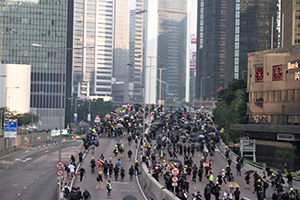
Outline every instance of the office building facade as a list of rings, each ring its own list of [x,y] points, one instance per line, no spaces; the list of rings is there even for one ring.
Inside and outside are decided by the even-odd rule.
[[[162,100],[169,101],[185,101],[186,90],[190,90],[186,87],[186,73],[189,73],[189,65],[187,66],[188,53],[187,52],[187,42],[190,37],[187,30],[188,16],[188,6],[187,0],[160,0],[158,3],[158,21],[157,58],[157,68],[167,68],[168,70],[162,72]],[[157,97],[159,97],[159,84],[157,84],[157,88],[154,89],[157,91]],[[157,77],[160,77],[160,72],[161,71],[157,70]]]
[[[1,45],[0,59],[2,63],[23,64],[31,65],[30,109],[41,116],[41,128],[52,128],[60,124],[60,118],[61,66],[62,59],[65,67],[65,55],[63,59],[60,51],[43,48],[34,48],[30,45],[34,43],[46,46],[60,48],[66,48],[67,24],[67,0],[54,0],[50,1],[44,0],[36,1],[28,0],[12,1],[2,1],[1,41]],[[63,100],[63,110],[65,102]]]
[[[89,0],[85,1],[81,0],[74,1],[73,48],[79,48],[92,45],[95,48],[75,49],[73,51],[73,70],[72,93],[81,96],[86,96],[87,94],[78,94],[81,85],[86,85],[87,81],[89,84],[88,95],[95,96],[109,98],[111,99],[112,95],[112,88],[113,58],[113,54],[114,42],[113,38],[114,26],[114,0],[99,0],[95,1]]]
[[[300,70],[299,65],[300,49],[300,45],[294,45],[275,49],[251,53],[248,54],[249,63],[248,68],[247,90],[249,94],[249,101],[247,104],[247,114],[249,118],[248,124],[231,124],[229,129],[233,130],[246,132],[251,139],[256,139],[256,157],[258,161],[266,163],[277,168],[282,168],[284,161],[277,157],[275,153],[279,147],[284,147],[291,148],[300,145],[300,136],[299,132],[300,118]],[[300,165],[299,159],[300,155],[300,150],[294,152],[298,158],[291,159],[288,154],[286,162],[288,162],[293,170],[299,169]]]
[[[277,0],[271,1],[267,0],[255,1],[243,1],[238,0],[234,1],[228,1],[226,8],[226,44],[225,77],[225,85],[234,78],[238,79],[246,77],[247,71],[247,63],[248,65],[247,53],[254,52],[280,47],[280,37],[281,15],[281,0]]]
[[[196,78],[196,82],[195,95],[196,99],[206,100],[212,97],[217,98],[217,93],[216,89],[222,86],[224,87],[225,73],[225,62],[226,28],[226,0],[217,0],[213,1],[207,0],[198,0],[197,32],[197,55]]]

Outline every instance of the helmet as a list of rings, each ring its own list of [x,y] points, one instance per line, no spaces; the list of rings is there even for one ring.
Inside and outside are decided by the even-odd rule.
[[[187,167],[187,165],[184,166]]]
[[[91,158],[94,159],[94,157]]]
[[[136,160],[136,164],[138,161],[139,160]]]
[[[217,180],[216,184],[218,185],[219,183]]]
[[[259,184],[261,181],[261,179],[258,179]]]
[[[146,158],[147,159],[149,159],[148,155]]]
[[[272,176],[274,176],[274,173],[272,173]]]
[[[229,167],[229,165],[226,166]]]
[[[225,147],[228,148],[228,146]]]
[[[99,174],[101,175],[102,173],[100,170]]]
[[[192,195],[193,196],[197,195],[193,192]]]
[[[166,162],[164,159],[163,162]]]
[[[204,159],[204,157],[201,158]]]
[[[222,171],[225,171],[225,169],[222,169]]]

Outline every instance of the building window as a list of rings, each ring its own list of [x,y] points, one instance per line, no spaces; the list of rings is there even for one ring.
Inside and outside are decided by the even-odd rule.
[[[281,65],[279,66],[273,66],[273,81],[278,81],[282,80],[282,66]]]
[[[263,82],[264,80],[264,68],[256,68],[255,71],[255,82]]]

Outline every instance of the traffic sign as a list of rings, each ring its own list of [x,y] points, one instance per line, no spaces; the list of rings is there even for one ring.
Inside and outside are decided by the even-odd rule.
[[[59,161],[56,163],[56,167],[59,171],[60,170],[64,169],[65,164],[61,161]]]
[[[74,121],[77,121],[77,117],[78,117],[77,113],[74,113]]]
[[[94,119],[95,124],[96,123],[99,123],[101,120],[98,114]]]
[[[175,169],[174,167],[171,171],[171,173],[173,176],[177,176],[179,173],[179,169],[175,167]]]
[[[17,136],[17,121],[5,121],[5,130],[4,137],[7,138],[16,138]]]
[[[172,182],[175,183],[179,182],[178,181],[178,177],[177,176],[173,176],[172,178]]]
[[[58,170],[57,173],[58,176],[62,176],[64,173],[64,171],[62,170]]]
[[[174,183],[173,181],[172,186],[174,186],[175,189],[175,186],[178,186],[178,183]]]

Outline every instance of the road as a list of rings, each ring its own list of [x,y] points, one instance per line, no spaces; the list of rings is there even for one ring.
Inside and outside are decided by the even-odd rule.
[[[0,158],[0,162],[9,162],[10,166],[9,169],[4,169],[0,171],[0,189],[1,199],[28,200],[38,200],[45,199],[49,200],[56,199],[57,178],[55,164],[58,160],[58,146],[54,146],[52,141],[49,149],[47,144],[46,148],[39,150],[37,146],[32,148],[32,150],[24,150],[7,155]],[[80,142],[69,142],[62,145],[62,161],[66,162],[70,160],[70,155],[74,153],[80,144]]]
[[[75,187],[79,186],[83,192],[86,187],[91,194],[92,199],[107,199],[107,192],[105,188],[105,185],[108,179],[103,178],[104,182],[103,186],[104,190],[99,189],[95,190],[97,183],[96,181],[97,173],[92,174],[90,168],[89,163],[92,157],[95,157],[96,162],[102,153],[109,163],[110,159],[114,165],[119,157],[120,159],[120,154],[116,157],[114,156],[113,151],[114,146],[117,142],[113,139],[101,138],[99,140],[99,147],[95,147],[95,153],[92,155],[90,151],[84,158],[83,166],[86,171],[86,175],[80,183],[79,176],[77,176],[74,182]],[[119,181],[115,181],[113,175],[110,179],[113,185],[112,194],[111,199],[116,199],[121,200],[124,196],[129,195],[135,196],[139,200],[144,200],[143,196],[140,190],[136,181],[136,176],[130,183],[128,172],[129,168],[134,164],[134,156],[129,163],[127,153],[129,149],[135,154],[136,149],[134,142],[129,147],[127,140],[125,141],[121,140],[120,143],[124,144],[124,148],[125,152],[122,160],[121,158],[122,166],[125,170],[125,175],[124,182],[121,182],[119,177]]]
[[[253,200],[257,199],[257,198],[256,194],[253,194],[254,189],[253,184],[253,178],[251,178],[250,183],[250,190],[245,190],[245,174],[242,170],[241,175],[243,176],[237,176],[237,172],[235,166],[234,167],[232,163],[231,166],[231,171],[233,174],[235,182],[239,183],[241,185],[240,190],[241,191],[240,198],[242,198],[242,197],[246,200]],[[218,149],[216,149],[215,154],[213,158],[213,167],[214,177],[215,179],[219,172],[220,172],[227,167],[227,162],[224,157]],[[198,175],[196,184],[190,184],[189,191],[189,198],[187,199],[192,199],[191,194],[193,192],[201,191],[200,192],[201,194],[204,199],[204,189],[206,185],[209,181],[204,177],[202,178],[202,182],[198,182]],[[200,164],[200,160],[202,157],[202,155],[200,151],[199,152],[195,151],[195,152],[193,160],[195,164],[196,164],[198,168]],[[267,189],[266,196],[267,196],[266,200],[270,200],[272,199],[273,189],[271,189],[271,185],[269,183],[269,188]],[[222,196],[225,190],[229,191],[229,188],[226,187],[224,183],[223,183],[221,187],[222,192]],[[159,181],[163,186],[165,185],[163,177],[159,177]],[[182,162],[184,158],[183,154],[182,156],[178,156],[178,157]],[[166,162],[169,158],[167,153]]]

